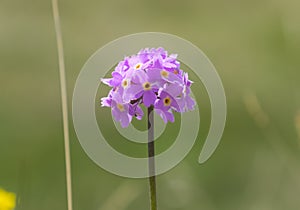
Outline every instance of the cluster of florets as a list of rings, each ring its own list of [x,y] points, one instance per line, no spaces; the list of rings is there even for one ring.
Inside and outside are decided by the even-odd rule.
[[[174,122],[174,116],[172,111],[183,112],[194,109],[195,102],[190,96],[190,89],[192,82],[188,78],[188,74],[184,72],[180,69],[180,63],[177,59],[177,55],[173,54],[169,55],[163,48],[151,49],[142,49],[137,55],[133,55],[129,57],[125,57],[116,67],[112,74],[112,78],[102,79],[102,82],[112,87],[112,88],[107,97],[102,97],[101,102],[102,106],[111,107],[113,115],[116,121],[120,121],[122,127],[127,127],[131,121],[133,117],[135,117],[140,120],[144,114],[142,109],[139,105],[143,104],[147,107],[153,107],[156,113],[161,116],[164,122]]]

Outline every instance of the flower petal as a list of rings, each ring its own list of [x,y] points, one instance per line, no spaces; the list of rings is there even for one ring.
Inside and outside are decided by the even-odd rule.
[[[149,106],[154,105],[155,102],[157,97],[156,98],[156,94],[151,90],[147,91],[145,91],[143,97],[143,102],[146,107],[151,107]]]
[[[155,111],[163,120],[165,124],[169,121],[168,120],[165,115],[163,111],[159,109],[155,109]]]
[[[131,85],[131,86],[124,90],[123,99],[124,101],[128,103],[129,102],[132,100],[137,99],[138,92],[139,93],[143,91],[143,89],[141,85]]]
[[[165,115],[168,121],[173,122],[175,121],[174,116],[172,112],[166,111],[168,112],[164,112]]]
[[[132,116],[131,116],[126,113],[122,113],[120,117],[120,121],[122,129],[123,128],[128,127],[129,123],[131,122]]]

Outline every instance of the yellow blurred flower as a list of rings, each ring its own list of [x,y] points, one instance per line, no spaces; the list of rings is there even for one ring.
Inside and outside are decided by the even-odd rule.
[[[13,210],[15,208],[16,202],[16,195],[14,193],[8,192],[0,188],[0,210]]]

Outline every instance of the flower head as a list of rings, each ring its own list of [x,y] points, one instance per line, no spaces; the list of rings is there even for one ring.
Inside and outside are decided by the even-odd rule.
[[[126,57],[120,62],[112,73],[112,78],[107,78],[100,80],[105,84],[109,85],[112,88],[107,97],[102,97],[101,102],[102,106],[111,107],[113,116],[115,120],[120,122],[123,127],[127,127],[131,121],[133,116],[140,120],[144,114],[140,106],[142,104],[147,107],[153,106],[157,114],[159,114],[165,123],[174,121],[173,111],[178,112],[183,112],[195,109],[194,108],[195,102],[190,96],[190,89],[192,82],[188,78],[188,74],[183,72],[180,68],[180,63],[177,59],[177,55],[173,54],[169,55],[163,48],[150,48],[140,50],[136,55]]]
[[[14,193],[8,192],[0,188],[0,210],[13,210],[15,208],[16,202],[16,195]]]

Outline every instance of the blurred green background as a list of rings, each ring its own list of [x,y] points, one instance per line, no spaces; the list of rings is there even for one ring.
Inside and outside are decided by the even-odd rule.
[[[133,33],[147,31],[156,31],[174,34],[189,40],[203,50],[215,65],[222,79],[227,96],[228,112],[226,128],[220,145],[210,160],[202,165],[197,164],[197,159],[209,127],[210,112],[208,99],[204,89],[199,83],[200,107],[202,125],[199,138],[191,153],[174,169],[158,177],[158,195],[159,209],[194,210],[230,210],[234,209],[253,210],[295,210],[300,209],[299,195],[300,191],[300,116],[300,77],[300,2],[295,0],[201,1],[156,0],[148,1],[129,0],[125,1],[95,1],[64,0],[59,2],[65,53],[68,89],[69,109],[76,79],[84,63],[99,47],[121,36]],[[17,210],[42,210],[66,209],[66,192],[62,124],[56,42],[52,13],[51,1],[26,0],[1,0],[0,7],[0,186],[17,194],[18,198]],[[72,168],[74,209],[103,210],[148,209],[148,183],[146,179],[126,179],[111,174],[98,167],[90,160],[82,149],[76,137],[70,116]],[[111,143],[125,153],[132,150],[129,146],[120,147],[118,141],[123,142],[121,137]],[[171,143],[169,136],[165,135],[166,140],[156,145],[159,152]],[[169,125],[169,131],[176,128],[177,124]]]

